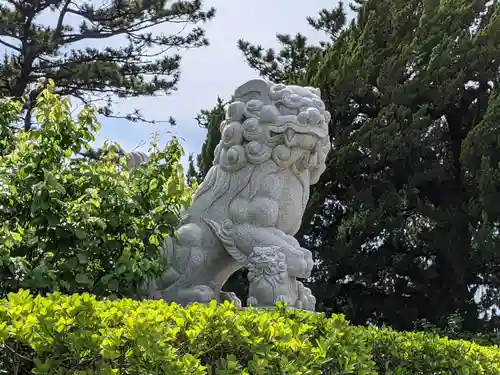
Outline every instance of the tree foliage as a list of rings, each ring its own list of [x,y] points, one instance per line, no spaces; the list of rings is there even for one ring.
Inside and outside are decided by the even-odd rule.
[[[345,26],[346,18],[346,14],[342,1],[338,6],[332,10],[322,9],[319,13],[317,18],[309,17],[306,19],[311,27],[326,34],[327,38],[318,45],[308,45],[307,38],[298,32],[295,36],[277,33],[277,39],[281,47],[278,53],[273,48],[266,49],[260,45],[254,45],[250,42],[242,39],[238,40],[238,47],[242,52],[249,66],[258,71],[260,75],[276,83],[297,84],[304,83],[308,72],[309,62],[312,56],[319,53],[336,40],[341,30]]]
[[[31,131],[14,133],[9,148],[0,158],[0,292],[1,296],[24,287],[40,293],[55,291],[66,293],[87,291],[99,296],[124,295],[133,296],[144,280],[161,272],[165,268],[158,247],[164,237],[172,234],[182,212],[190,203],[192,191],[185,185],[180,159],[183,151],[175,138],[163,149],[158,149],[153,143],[150,161],[136,169],[130,170],[126,167],[126,161],[117,155],[118,145],[110,144],[106,145],[99,161],[74,156],[82,149],[89,149],[99,125],[91,108],[86,108],[79,113],[76,119],[72,117],[69,99],[57,96],[52,85],[41,92],[34,110],[36,125]],[[18,100],[0,98],[0,119],[3,128],[20,122],[22,106]]]
[[[455,312],[463,314],[465,328],[473,331],[480,328],[479,313],[486,313],[498,303],[498,269],[500,258],[495,252],[497,217],[488,217],[479,169],[463,160],[476,151],[468,146],[495,113],[499,80],[500,26],[500,9],[495,1],[457,1],[443,3],[415,1],[365,2],[359,10],[356,23],[342,40],[328,50],[322,62],[316,61],[317,71],[311,75],[313,83],[329,87],[328,98],[333,117],[332,133],[335,138],[329,169],[322,180],[332,183],[319,199],[324,217],[334,205],[342,207],[342,219],[334,243],[326,233],[330,227],[323,228],[320,242],[323,252],[334,249],[327,265],[329,285],[336,285],[338,295],[349,296],[351,306],[343,306],[364,320],[393,321],[405,328],[414,320],[424,317],[436,324],[442,324],[443,318]],[[490,228],[486,239],[479,236],[485,226]],[[317,217],[312,228],[322,228]],[[343,264],[342,270],[338,267],[332,268],[333,264]],[[482,291],[480,303],[475,300]]]
[[[185,48],[196,48],[208,45],[204,30],[198,25],[213,19],[215,11],[212,7],[204,11],[201,0],[169,2],[165,0],[147,1],[122,0],[118,1],[105,1],[98,5],[93,1],[49,0],[0,0],[0,44],[8,48],[0,67],[0,96],[22,97],[30,86],[42,77],[53,79],[57,84],[56,93],[76,97],[86,103],[99,99],[105,102],[101,110],[106,116],[119,116],[111,110],[112,100],[117,97],[132,97],[146,95],[168,94],[175,89],[179,78],[180,55],[169,52]],[[161,25],[178,26],[170,35],[154,32]],[[130,120],[145,119],[136,111],[124,116]],[[53,25],[47,22],[49,14],[54,20]],[[107,47],[98,47],[106,41]]]
[[[389,324],[398,328],[411,329],[415,320],[424,319],[438,326],[445,326],[448,316],[456,312],[462,316],[464,329],[471,331],[497,326],[494,310],[499,303],[500,258],[498,244],[499,210],[496,203],[500,189],[499,105],[500,8],[497,1],[476,0],[472,1],[366,0],[356,2],[354,19],[350,26],[337,23],[329,41],[319,46],[301,48],[312,52],[293,59],[284,59],[299,43],[284,43],[280,53],[266,51],[261,47],[241,46],[249,64],[266,77],[280,81],[301,83],[320,87],[333,119],[330,128],[333,146],[324,176],[313,189],[299,237],[302,243],[312,249],[321,262],[311,283],[321,309],[344,313],[356,323]]]
[[[199,181],[202,181],[213,164],[214,155],[214,151],[221,138],[220,126],[225,117],[226,103],[218,96],[216,105],[209,110],[201,110],[195,119],[200,127],[206,129],[207,135],[202,147],[200,154],[197,157],[197,177]]]

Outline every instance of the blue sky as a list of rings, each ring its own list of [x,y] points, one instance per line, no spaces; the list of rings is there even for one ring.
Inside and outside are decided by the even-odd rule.
[[[320,9],[333,7],[337,3],[325,0],[309,0],[307,7],[305,2],[296,0],[254,0],[250,2],[231,0],[214,0],[205,2],[207,7],[214,6],[217,10],[216,17],[206,25],[207,36],[211,43],[209,47],[195,50],[182,51],[181,76],[178,91],[169,96],[145,97],[122,100],[115,108],[124,113],[132,108],[138,108],[149,119],[164,120],[171,116],[175,118],[178,124],[175,128],[165,124],[153,124],[131,123],[122,120],[108,119],[100,119],[103,127],[96,141],[97,146],[107,139],[119,142],[127,150],[133,149],[142,141],[148,142],[151,133],[158,131],[162,140],[170,139],[167,130],[182,139],[182,143],[187,155],[191,153],[198,153],[205,138],[205,131],[196,124],[194,118],[201,109],[209,109],[215,104],[217,96],[228,99],[236,87],[246,81],[257,77],[256,73],[246,65],[242,54],[236,46],[237,40],[241,38],[266,47],[277,47],[275,33],[288,33],[293,34],[300,32],[308,37],[311,42],[323,39],[324,35],[308,27],[306,16],[315,16]],[[158,31],[167,32],[160,27]]]

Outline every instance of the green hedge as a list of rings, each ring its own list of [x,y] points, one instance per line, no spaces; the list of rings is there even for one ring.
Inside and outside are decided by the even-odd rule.
[[[466,341],[454,341],[422,333],[400,333],[390,330],[350,326],[341,315],[327,318],[322,314],[311,314],[299,311],[286,311],[281,306],[274,310],[238,310],[232,305],[193,305],[188,308],[167,304],[162,301],[135,301],[126,299],[115,301],[98,301],[88,295],[33,297],[25,290],[0,301],[0,374],[191,374],[388,374],[454,374],[481,375],[500,374],[500,349],[493,347],[482,347]]]

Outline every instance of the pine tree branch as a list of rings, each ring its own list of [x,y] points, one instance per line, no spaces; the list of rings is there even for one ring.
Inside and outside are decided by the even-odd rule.
[[[128,27],[120,28],[110,31],[105,32],[99,31],[88,32],[77,34],[68,34],[63,36],[64,40],[63,39],[62,44],[68,44],[77,42],[82,40],[91,39],[96,39],[96,40],[109,38],[120,35],[126,34],[133,37],[139,37],[133,34],[145,30],[145,29],[165,23],[181,23],[183,24],[188,21],[176,21],[172,20],[166,20],[152,24],[148,24],[136,29],[131,29]]]
[[[55,36],[58,41],[62,36],[63,25],[64,19],[67,13],[72,0],[66,0],[61,11],[60,15],[59,15],[55,31]]]
[[[5,40],[0,39],[0,44],[1,44],[20,53],[22,52],[22,50],[21,48],[14,45],[5,41]],[[11,36],[4,34],[0,33],[0,37],[3,36]]]
[[[186,35],[182,35],[188,25],[209,21],[215,14],[214,8],[204,11],[200,0],[177,1],[166,2],[161,0],[143,2],[132,0],[108,0],[95,7],[92,1],[52,0],[9,0],[0,2],[0,44],[12,50],[15,57],[8,57],[0,67],[1,73],[0,84],[3,95],[21,97],[38,78],[45,77],[53,79],[57,86],[56,92],[75,97],[87,103],[93,95],[107,102],[102,113],[106,116],[114,116],[118,118],[130,118],[111,112],[112,98],[169,93],[176,85],[179,79],[180,55],[166,55],[171,49],[197,48],[208,44],[202,28],[195,27]],[[118,35],[126,36],[128,44],[116,48],[108,47],[101,48],[73,47],[71,43],[87,40],[89,46],[97,39],[104,40]],[[154,34],[147,28],[168,23],[181,25],[179,32],[170,35]],[[56,18],[53,26],[36,24],[33,20],[38,18],[42,10],[49,9]],[[69,16],[81,18],[82,23],[77,27],[67,26]],[[146,120],[135,113],[132,117]]]
[[[177,18],[184,16],[189,19],[189,14],[184,15],[180,14],[173,14],[167,17],[164,13],[159,15],[139,21],[134,24],[112,30],[105,31],[103,30],[99,30],[77,34],[70,34],[64,35],[65,41],[64,39],[63,44],[72,43],[87,39],[104,39],[123,34],[133,35],[133,34],[144,30],[148,28],[166,23],[179,24],[183,24],[196,23],[193,20],[185,19],[178,20]],[[92,23],[97,22],[109,22],[114,19],[107,19],[98,21],[94,20],[85,12],[68,8],[67,12],[83,17]]]

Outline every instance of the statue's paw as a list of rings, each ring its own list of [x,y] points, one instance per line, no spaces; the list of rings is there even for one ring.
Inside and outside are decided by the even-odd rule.
[[[300,278],[309,278],[311,270],[306,259],[301,255],[303,254],[297,255],[294,254],[293,257],[287,258],[287,267],[288,275],[293,277]]]
[[[303,307],[303,304],[301,300],[297,300],[294,307],[297,309],[301,310],[305,309]]]
[[[229,301],[234,303],[235,307],[240,308],[242,307],[242,303],[235,293],[231,292],[225,292],[221,291],[220,296],[221,301]]]
[[[149,298],[157,300],[158,299],[163,299],[162,292],[160,291],[154,291],[149,293]]]
[[[197,302],[205,304],[211,301],[216,299],[216,295],[212,288],[206,285],[196,285],[191,287],[183,289],[178,292],[178,299],[181,301],[185,301],[189,303]]]
[[[306,268],[304,278],[309,278],[313,269],[314,265],[314,262],[311,251],[310,251],[307,249],[301,247],[300,249],[302,252],[304,256],[304,259],[306,263]]]
[[[305,287],[302,283],[302,282],[297,281],[298,291],[298,299],[295,305],[296,307],[297,308],[305,310],[314,312],[315,311],[316,299],[309,288]]]
[[[251,296],[247,298],[247,306],[258,306],[258,301],[256,297],[252,296]]]
[[[274,300],[274,302],[275,304],[279,302],[285,302],[285,304],[288,300],[288,298],[284,295],[278,295]]]

